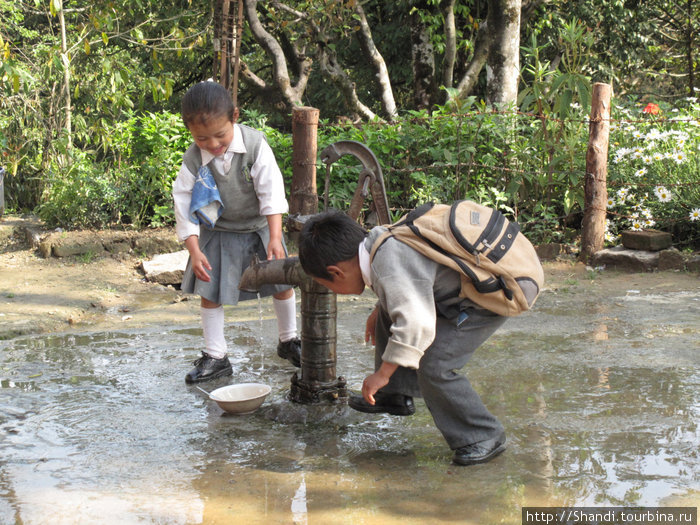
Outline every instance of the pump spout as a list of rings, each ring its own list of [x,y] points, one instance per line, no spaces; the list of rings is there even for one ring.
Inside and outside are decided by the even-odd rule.
[[[251,265],[245,270],[241,278],[239,285],[239,290],[256,293],[264,284],[287,284],[292,286],[307,287],[312,280],[303,270],[299,261],[298,257],[289,257],[287,258],[264,261],[260,262],[256,258],[251,261]]]

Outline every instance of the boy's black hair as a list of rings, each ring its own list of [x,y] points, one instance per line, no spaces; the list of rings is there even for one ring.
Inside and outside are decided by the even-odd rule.
[[[358,247],[368,233],[359,224],[343,212],[332,210],[314,216],[307,220],[300,234],[298,242],[299,260],[303,269],[308,275],[333,281],[333,277],[327,270],[328,266],[352,259],[358,255]]]
[[[197,83],[188,90],[184,96],[181,103],[181,114],[184,122],[187,127],[191,124],[204,124],[211,119],[224,116],[233,122],[235,109],[230,93],[222,85],[215,82],[207,81]]]

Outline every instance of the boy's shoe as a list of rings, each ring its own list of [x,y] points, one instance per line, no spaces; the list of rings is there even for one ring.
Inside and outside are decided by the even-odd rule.
[[[186,383],[193,383],[202,382],[217,378],[226,375],[232,375],[232,367],[230,362],[228,356],[219,359],[214,358],[203,352],[201,357],[194,361],[195,368],[188,372],[185,379]]]
[[[498,437],[479,442],[456,449],[453,458],[454,463],[465,466],[470,465],[488,462],[505,450],[506,438],[505,433],[501,433]]]
[[[296,367],[301,367],[301,342],[299,338],[295,338],[284,342],[279,341],[277,348],[277,355],[282,358],[287,360]]]
[[[415,408],[412,397],[400,394],[389,394],[381,392],[377,392],[374,396],[375,400],[375,404],[371,405],[360,395],[352,394],[349,398],[348,405],[355,410],[366,413],[386,413],[393,415],[407,416],[415,413]]]

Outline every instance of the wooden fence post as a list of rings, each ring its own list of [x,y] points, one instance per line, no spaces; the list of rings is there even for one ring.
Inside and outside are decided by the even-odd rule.
[[[611,85],[602,83],[595,83],[593,87],[589,131],[589,139],[586,157],[586,170],[584,186],[584,211],[582,227],[580,260],[586,262],[590,256],[603,248],[604,240],[607,200],[607,163],[609,139],[610,119]]]
[[[318,198],[316,186],[317,130],[320,110],[310,107],[295,107],[292,111],[293,168],[292,181],[290,191],[290,214],[310,215],[318,212]]]

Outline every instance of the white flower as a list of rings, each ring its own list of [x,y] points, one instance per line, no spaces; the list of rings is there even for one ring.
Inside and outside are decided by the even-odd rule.
[[[672,200],[672,195],[665,187],[661,186],[657,186],[654,191],[657,197],[660,202],[668,202]]]
[[[617,191],[617,195],[620,201],[620,202],[624,202],[627,198],[629,194],[629,188],[622,188]]]
[[[677,164],[682,164],[687,159],[686,154],[682,151],[676,151],[673,153],[673,157]]]
[[[653,157],[650,155],[644,155],[642,158],[643,163],[647,165],[651,164],[653,160]]]
[[[648,218],[644,220],[644,226],[647,228],[653,227],[655,225],[655,221],[653,219],[649,218]]]
[[[616,236],[613,233],[609,232],[605,232],[604,237],[605,241],[609,243],[611,243],[615,241],[616,240]]]
[[[642,137],[643,136],[642,132],[638,130],[634,130],[632,133],[633,138],[638,139]]]
[[[641,211],[642,216],[643,216],[648,219],[651,219],[652,217],[652,211],[647,208],[642,208]]]
[[[700,220],[700,208],[696,208],[692,209],[689,215],[689,217],[691,221],[695,221]]]
[[[643,176],[647,173],[647,169],[645,168],[641,168],[637,170],[634,175],[638,177],[642,177]]]
[[[658,129],[651,129],[646,135],[646,139],[649,140],[657,140],[661,138],[661,134]]]
[[[654,161],[660,161],[664,159],[664,154],[660,152],[655,152],[652,157]]]
[[[642,224],[642,222],[638,220],[632,220],[631,227],[629,228],[633,231],[639,231],[643,229]]]
[[[611,208],[615,206],[615,204],[616,204],[614,199],[609,197],[607,200],[607,208]]]

